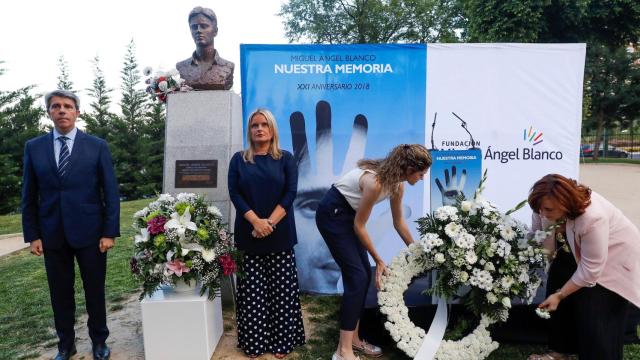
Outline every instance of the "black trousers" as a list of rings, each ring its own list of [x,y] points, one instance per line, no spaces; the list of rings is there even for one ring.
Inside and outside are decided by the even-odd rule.
[[[341,270],[344,290],[342,301],[340,319],[340,330],[354,331],[362,314],[372,274],[367,253],[354,231],[354,221],[355,213],[344,197],[336,188],[332,186],[320,203],[316,212],[316,224],[333,257]]]
[[[83,285],[88,319],[89,336],[94,344],[104,343],[109,334],[106,322],[105,285],[107,257],[105,253],[101,253],[97,244],[92,246],[79,249],[73,249],[65,242],[62,248],[56,249],[44,249],[45,266],[49,285],[51,302],[54,314],[55,327],[59,340],[58,347],[61,351],[70,349],[75,340],[74,324],[75,320],[75,309],[74,286],[75,279],[74,258],[76,259],[79,267]]]
[[[557,310],[553,312],[549,324],[549,346],[551,350],[563,353],[578,354],[580,360],[623,360],[624,333],[628,306],[628,301],[617,294],[599,285],[594,287],[585,287],[573,293],[560,302]],[[576,269],[576,264],[572,254],[560,250],[551,266],[547,286],[547,296],[553,293],[568,281]]]

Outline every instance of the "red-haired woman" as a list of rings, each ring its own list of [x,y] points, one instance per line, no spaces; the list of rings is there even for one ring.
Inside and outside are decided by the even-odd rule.
[[[542,355],[530,355],[529,360],[569,359],[569,354],[578,354],[580,360],[599,359],[615,360],[623,358],[623,338],[628,302],[640,307],[640,231],[622,212],[600,195],[573,180],[557,174],[548,174],[533,184],[528,200],[533,212],[533,230],[542,230],[553,224],[560,224],[553,235],[543,241],[553,258],[547,284],[547,299],[538,306],[552,312],[549,336],[549,347],[552,352]]]

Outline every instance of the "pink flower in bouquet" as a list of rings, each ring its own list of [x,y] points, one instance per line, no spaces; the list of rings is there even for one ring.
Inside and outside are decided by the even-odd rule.
[[[186,265],[185,263],[179,260],[173,260],[175,261],[168,262],[167,261],[166,266],[168,269],[168,273],[170,274],[174,274],[179,277],[181,277],[183,273],[188,273],[190,270]]]
[[[225,255],[221,255],[218,259],[223,269],[223,272],[225,276],[231,275],[237,271],[237,267],[236,264],[230,254],[223,254]]]
[[[164,232],[165,230],[164,226],[167,221],[167,219],[163,216],[157,216],[149,220],[147,224],[149,233],[152,235],[156,235]]]

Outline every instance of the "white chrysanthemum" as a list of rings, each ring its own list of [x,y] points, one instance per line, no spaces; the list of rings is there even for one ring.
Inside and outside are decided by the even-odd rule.
[[[504,240],[510,241],[514,239],[517,234],[516,233],[511,226],[501,226],[500,234]]]
[[[467,263],[472,265],[476,263],[478,259],[477,255],[472,251],[468,251],[465,255],[465,259]]]
[[[445,234],[451,238],[453,239],[454,238],[458,236],[464,229],[462,225],[452,222],[445,226]]]
[[[514,282],[514,279],[510,276],[506,276],[501,279],[501,287],[506,290],[510,289]]]
[[[491,275],[488,271],[482,270],[475,268],[471,277],[469,281],[471,285],[490,292],[493,288],[493,284],[492,286],[493,279]]]
[[[174,197],[169,194],[161,194],[158,199],[158,201],[162,202],[166,202],[170,203],[175,201]]]
[[[434,216],[439,220],[444,221],[449,220],[454,221],[458,220],[458,216],[457,213],[458,211],[456,207],[450,206],[442,206],[435,210]]]
[[[511,245],[505,241],[503,240],[499,240],[497,244],[497,248],[496,251],[498,255],[504,258],[508,257],[510,255],[511,251]]]
[[[193,193],[179,193],[176,197],[176,199],[180,202],[187,202],[195,200],[197,197],[197,195]]]
[[[222,217],[222,213],[221,212],[216,206],[208,206],[207,209],[207,211],[211,214],[221,218]]]
[[[454,239],[455,244],[461,248],[466,249],[471,249],[474,247],[475,243],[475,237],[471,234],[464,232],[465,233],[461,233],[456,237]]]

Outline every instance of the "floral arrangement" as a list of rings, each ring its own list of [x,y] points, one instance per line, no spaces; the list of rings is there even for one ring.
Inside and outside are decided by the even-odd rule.
[[[381,311],[388,316],[385,325],[401,350],[413,357],[420,348],[425,332],[410,321],[403,297],[404,292],[413,277],[431,270],[438,270],[438,276],[433,287],[424,292],[448,299],[457,298],[481,319],[479,327],[466,337],[458,341],[443,341],[436,355],[436,359],[464,358],[469,359],[483,359],[499,345],[490,338],[487,326],[498,321],[506,321],[513,298],[518,297],[531,303],[541,282],[539,270],[545,268],[547,259],[536,238],[529,238],[526,226],[509,215],[523,206],[525,202],[521,202],[516,208],[503,214],[492,204],[481,196],[486,177],[486,171],[473,200],[458,199],[455,206],[442,206],[433,213],[418,220],[418,228],[421,238],[394,258],[389,267],[388,275],[384,276],[381,290],[378,295]]]
[[[185,80],[181,78],[178,71],[174,69],[166,72],[162,71],[157,71],[152,75],[152,67],[147,67],[143,70],[143,74],[148,77],[145,82],[147,85],[146,92],[150,94],[154,100],[157,100],[162,103],[165,103],[169,93],[177,91],[187,91],[192,89],[185,84]]]
[[[206,203],[203,197],[192,193],[181,193],[174,197],[168,194],[163,194],[143,209],[135,213],[133,226],[137,229],[134,239],[134,249],[135,253],[130,262],[132,274],[143,282],[143,291],[139,299],[151,294],[161,285],[175,285],[180,281],[190,284],[200,282],[201,286],[200,291],[201,296],[208,292],[208,297],[212,299],[219,294],[222,277],[238,272],[240,254],[234,250],[231,239],[231,235],[222,221],[222,215],[219,209]]]

